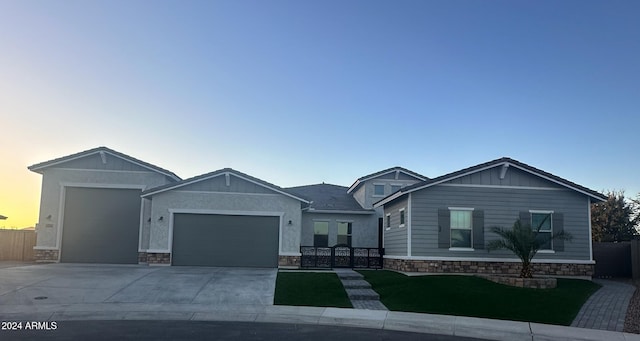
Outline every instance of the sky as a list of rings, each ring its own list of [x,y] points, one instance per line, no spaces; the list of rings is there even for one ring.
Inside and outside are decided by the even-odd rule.
[[[640,140],[640,1],[501,1],[495,0],[409,1],[352,0],[346,1],[175,1],[121,0],[67,1],[0,0],[0,214],[9,217],[0,227],[28,227],[37,223],[42,175],[28,171],[27,166],[103,145],[172,171],[184,179],[228,166],[283,187],[325,182],[349,187],[358,177],[399,165],[432,178],[505,155],[595,190],[624,190],[630,198],[640,192]]]

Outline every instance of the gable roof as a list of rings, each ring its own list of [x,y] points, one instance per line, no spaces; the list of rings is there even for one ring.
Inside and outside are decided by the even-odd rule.
[[[231,174],[246,181],[248,181],[273,191],[278,193],[300,201],[304,203],[310,203],[307,199],[289,192],[289,191],[280,187],[249,175],[230,168],[226,168],[200,175],[174,183],[167,184],[146,190],[141,195],[143,198],[164,192],[169,191],[192,184],[207,180],[218,176],[222,176],[226,174]]]
[[[105,153],[132,163],[155,172],[166,176],[176,181],[180,181],[182,179],[172,172],[154,165],[132,157],[103,146],[99,147],[73,154],[29,166],[28,169],[34,172],[42,174],[42,170],[59,164],[96,154]]]
[[[395,172],[400,172],[404,173],[421,181],[425,181],[429,179],[428,177],[422,175],[402,167],[397,166],[390,168],[384,170],[373,173],[359,178],[351,185],[347,191],[347,193],[350,193],[356,189],[363,182],[383,175]]]
[[[588,196],[599,201],[606,201],[606,196],[600,193],[534,167],[508,157],[504,157],[447,174],[409,186],[405,187],[398,191],[374,203],[374,207],[379,207],[406,194],[436,185],[461,177],[499,166],[514,167],[557,184]]]
[[[287,188],[289,192],[298,194],[310,200],[309,206],[305,209],[310,212],[314,211],[328,213],[354,213],[371,214],[376,212],[372,210],[365,209],[356,201],[354,197],[347,192],[347,187],[323,183],[323,184],[310,185]]]

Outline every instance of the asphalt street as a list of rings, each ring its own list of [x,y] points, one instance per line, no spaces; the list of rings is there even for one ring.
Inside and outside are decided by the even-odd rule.
[[[21,330],[0,330],[0,340],[155,340],[244,340],[248,341],[269,340],[294,340],[317,341],[321,340],[380,341],[386,340],[401,341],[425,340],[440,341],[470,341],[479,339],[451,336],[349,327],[271,323],[216,322],[200,321],[62,321],[56,322],[55,327],[49,323],[49,330],[25,330],[26,321],[20,321],[24,323]]]

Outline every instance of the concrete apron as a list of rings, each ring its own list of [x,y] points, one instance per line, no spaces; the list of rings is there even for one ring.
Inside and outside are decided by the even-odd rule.
[[[153,267],[133,265],[91,265],[69,264],[46,264],[0,269],[0,312],[6,312],[8,306],[21,307],[22,310],[40,311],[51,305],[82,305],[119,303],[150,304],[200,304],[224,308],[233,305],[267,306],[273,304],[277,269],[218,268],[202,267]]]

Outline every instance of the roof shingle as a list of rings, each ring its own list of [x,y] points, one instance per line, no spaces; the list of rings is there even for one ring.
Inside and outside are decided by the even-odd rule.
[[[365,209],[347,192],[348,187],[322,183],[324,184],[319,184],[287,188],[288,192],[295,193],[309,199],[311,202],[309,206],[309,210],[336,211],[372,212],[374,211]]]

